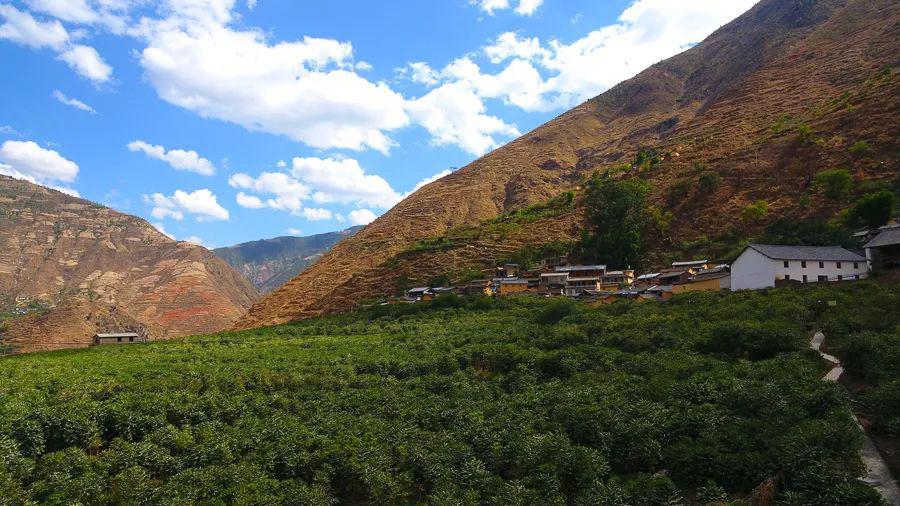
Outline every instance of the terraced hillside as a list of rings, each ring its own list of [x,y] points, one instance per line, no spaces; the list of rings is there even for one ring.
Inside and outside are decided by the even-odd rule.
[[[219,330],[228,327],[247,310],[257,294],[249,282],[223,261],[204,248],[168,238],[142,219],[120,213],[100,205],[10,177],[0,176],[0,291],[7,304],[16,299],[36,301],[55,308],[48,313],[36,313],[10,323],[4,340],[12,344],[18,352],[86,346],[94,332],[116,328],[142,327],[154,338],[169,338]]]
[[[342,242],[313,267],[254,305],[238,326],[245,328],[274,324],[345,309],[364,299],[392,293],[403,281],[476,268],[522,246],[573,237],[581,218],[577,205],[568,216],[556,216],[492,236],[490,220],[575,188],[595,171],[617,171],[646,178],[653,186],[652,199],[667,221],[664,233],[649,239],[650,258],[660,262],[676,243],[731,233],[740,225],[743,234],[781,217],[832,217],[845,204],[826,199],[812,187],[815,173],[840,166],[851,171],[860,188],[898,179],[898,109],[900,94],[896,72],[900,5],[892,0],[765,0],[691,50],[658,64],[447,177],[422,188],[351,239]],[[490,230],[462,248],[422,250],[416,246],[458,229],[484,226]],[[768,216],[751,224],[740,223],[743,209],[759,199],[768,202]],[[698,179],[705,174],[714,174],[715,187],[701,189]],[[681,191],[677,199],[670,199],[673,187]]]

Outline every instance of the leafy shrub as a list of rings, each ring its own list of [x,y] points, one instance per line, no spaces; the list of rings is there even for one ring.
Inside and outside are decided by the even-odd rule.
[[[555,324],[559,322],[563,319],[576,313],[577,309],[577,304],[569,298],[558,298],[543,307],[536,315],[536,322],[543,324]]]
[[[893,213],[895,202],[895,196],[890,190],[882,190],[877,192],[866,194],[858,200],[850,210],[847,216],[847,221],[852,225],[856,226],[861,225],[874,228],[885,225],[890,219]]]
[[[816,185],[824,189],[824,193],[829,199],[837,201],[842,200],[848,196],[852,190],[853,184],[853,177],[851,173],[845,169],[834,169],[820,172],[816,176],[815,181]]]
[[[741,216],[743,221],[749,223],[754,223],[760,221],[768,215],[769,205],[767,201],[763,200],[757,200],[743,209]]]
[[[682,179],[675,182],[668,188],[666,196],[667,196],[667,204],[671,207],[675,207],[688,196],[693,186],[693,181],[689,179]]]
[[[863,155],[868,154],[872,150],[871,146],[866,140],[861,140],[854,143],[848,150],[851,154],[858,155]]]
[[[698,178],[698,186],[703,194],[708,194],[713,192],[717,188],[721,181],[721,177],[718,173],[711,171],[704,171]]]

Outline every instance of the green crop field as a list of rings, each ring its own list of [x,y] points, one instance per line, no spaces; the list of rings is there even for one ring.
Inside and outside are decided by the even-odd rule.
[[[784,504],[879,504],[878,494],[857,480],[864,470],[856,454],[863,437],[850,417],[851,400],[842,386],[821,381],[826,365],[807,347],[811,329],[821,327],[860,362],[880,348],[898,350],[900,287],[859,283],[840,288],[811,287],[736,294],[689,294],[663,304],[622,303],[594,310],[568,301],[460,299],[448,296],[429,305],[389,307],[259,330],[202,336],[176,341],[0,358],[0,504],[444,504],[614,504],[629,505],[742,503],[759,484],[773,478]],[[897,356],[883,358],[872,387],[897,394]],[[898,405],[869,403],[885,433],[900,430]],[[860,335],[868,345],[852,347]]]

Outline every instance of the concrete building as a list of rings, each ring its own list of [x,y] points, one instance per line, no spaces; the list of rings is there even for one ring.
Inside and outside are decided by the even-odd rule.
[[[816,282],[824,282],[863,279],[868,276],[868,262],[864,257],[838,246],[791,246],[750,244],[731,266],[731,290],[760,289],[772,287],[779,281]]]
[[[137,333],[131,332],[122,332],[118,333],[98,333],[93,338],[94,345],[115,344],[128,344],[142,342],[147,342],[146,338]]]
[[[891,269],[900,267],[900,226],[892,226],[890,227],[883,227],[875,237],[865,245],[866,252],[866,256],[873,270],[877,271]]]

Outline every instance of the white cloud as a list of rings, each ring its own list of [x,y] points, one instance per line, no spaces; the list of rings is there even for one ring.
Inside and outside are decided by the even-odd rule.
[[[265,207],[299,214],[302,210],[304,200],[310,198],[311,189],[293,178],[290,175],[278,172],[265,172],[256,178],[240,172],[229,177],[229,185],[238,189],[245,190],[264,195],[273,195],[275,198],[268,198],[264,201],[257,197],[240,192],[238,196],[238,203],[244,207],[256,209]]]
[[[0,134],[18,137],[20,137],[23,135],[11,126],[5,125],[0,125]]]
[[[296,236],[300,236],[303,234],[302,230],[295,228],[288,228],[287,231],[290,235]]]
[[[283,168],[287,166],[286,162],[284,160],[280,160],[276,163],[276,167],[281,168]]]
[[[66,22],[88,25],[101,25],[116,34],[123,33],[128,23],[126,13],[134,4],[141,3],[140,0],[94,0],[90,2],[86,0],[25,0],[26,4],[34,11],[44,13]]]
[[[352,44],[333,40],[307,37],[300,41],[270,44],[262,32],[233,30],[222,24],[230,19],[229,2],[223,2],[223,12],[206,8],[195,10],[182,5],[177,18],[155,23],[146,23],[142,30],[148,41],[148,47],[141,52],[140,60],[149,81],[163,100],[210,118],[236,123],[250,130],[283,135],[317,148],[373,149],[386,153],[395,144],[388,136],[389,132],[408,125],[409,120],[403,108],[404,98],[384,84],[369,81],[352,72]],[[177,0],[183,4],[198,0]]]
[[[161,220],[168,217],[181,221],[186,213],[196,215],[198,222],[210,220],[229,220],[229,212],[218,204],[216,196],[209,189],[200,189],[190,193],[177,189],[172,196],[166,196],[160,193],[155,193],[149,196],[144,196],[145,201],[153,205],[151,215],[155,218]]]
[[[109,81],[113,72],[112,67],[107,64],[93,47],[79,44],[75,44],[59,55],[59,59],[65,62],[77,73],[95,82],[101,83]]]
[[[411,81],[429,86],[433,86],[439,83],[440,73],[436,71],[426,62],[411,62],[404,67],[397,69],[397,71],[401,77],[406,77]]]
[[[8,39],[35,49],[48,48],[58,52],[58,59],[65,62],[77,73],[97,83],[102,83],[110,80],[112,73],[112,68],[106,63],[95,49],[89,46],[72,43],[72,37],[58,20],[44,22],[36,20],[32,15],[26,12],[20,11],[11,5],[0,4],[0,15],[5,21],[0,27],[0,39]]]
[[[464,81],[453,81],[433,90],[419,99],[410,102],[407,106],[410,115],[432,135],[432,144],[438,146],[455,145],[472,154],[481,155],[498,146],[495,136],[514,137],[521,134],[514,125],[509,125],[499,118],[486,114],[486,107],[471,84]]]
[[[365,61],[360,61],[355,64],[354,68],[358,71],[365,72],[373,70],[374,68],[371,64]]]
[[[409,192],[403,195],[403,199],[414,193],[425,186],[442,178],[453,173],[453,171],[449,169],[446,169],[432,176],[426,178],[417,183],[413,189]]]
[[[305,184],[314,189],[313,200],[319,203],[348,203],[355,202],[364,205],[386,208],[392,207],[401,198],[381,176],[366,174],[356,159],[347,158],[339,159],[301,158],[293,158],[291,174]]]
[[[52,95],[55,99],[61,103],[92,114],[98,114],[93,108],[81,101],[67,96],[59,90],[55,90]]]
[[[350,224],[355,226],[360,225],[367,225],[377,219],[377,215],[371,211],[367,209],[357,209],[351,211],[348,215],[348,217]]]
[[[10,169],[39,181],[53,181],[70,182],[74,181],[80,168],[76,163],[64,158],[56,151],[43,148],[33,141],[9,141],[4,142],[0,148],[0,163],[6,164]]]
[[[239,192],[236,196],[236,202],[242,207],[250,209],[261,209],[266,207],[266,203],[263,203],[261,199],[255,196],[246,194],[243,192]]]
[[[573,106],[597,95],[655,63],[674,55],[701,41],[715,30],[752,7],[758,0],[726,0],[715,2],[703,0],[636,0],[620,16],[617,23],[597,29],[571,44],[565,44],[553,39],[543,46],[538,38],[521,37],[513,32],[503,33],[490,45],[484,48],[484,55],[495,65],[511,59],[506,69],[492,77],[499,79],[513,67],[518,66],[518,80],[509,75],[501,87],[507,101],[525,110],[543,110]],[[534,80],[526,64],[549,75],[546,79]],[[474,76],[454,77],[469,79],[476,85],[488,79],[480,73]]]
[[[5,20],[0,27],[0,39],[7,39],[30,47],[35,49],[48,48],[59,51],[64,49],[69,41],[69,34],[59,21],[55,20],[46,22],[39,21],[26,12],[21,11],[10,5],[0,3],[0,14]]]
[[[321,208],[304,208],[302,212],[302,216],[308,220],[313,221],[322,221],[329,220],[333,219],[333,214],[330,210]]]
[[[495,11],[504,10],[510,8],[511,4],[510,0],[470,0],[471,4],[480,6],[479,8],[490,15],[494,15]],[[543,0],[518,0],[517,4],[513,11],[517,14],[524,16],[530,16],[534,14],[543,3]]]
[[[192,150],[188,151],[177,149],[167,151],[162,145],[153,145],[141,140],[136,140],[131,142],[127,145],[128,149],[133,152],[142,152],[149,157],[165,162],[175,169],[193,172],[203,175],[209,176],[214,175],[216,170],[214,165],[207,159],[199,156],[197,152]]]
[[[248,10],[254,10],[257,4],[257,0],[246,0],[246,3]]]

